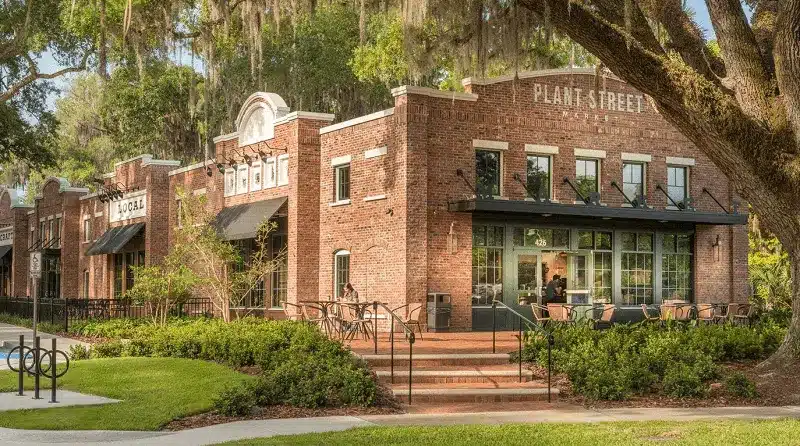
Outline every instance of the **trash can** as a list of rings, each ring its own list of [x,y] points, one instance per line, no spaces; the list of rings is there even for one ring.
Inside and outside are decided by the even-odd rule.
[[[452,309],[451,302],[451,297],[449,293],[430,292],[427,296],[427,326],[429,331],[445,331],[449,330],[450,326],[451,313]]]

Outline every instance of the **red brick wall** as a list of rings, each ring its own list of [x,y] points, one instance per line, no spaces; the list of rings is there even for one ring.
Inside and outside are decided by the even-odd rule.
[[[0,227],[7,227],[11,225],[13,233],[11,269],[11,294],[15,296],[27,296],[28,263],[28,219],[27,212],[32,209],[30,207],[17,204],[12,198],[13,191],[4,188],[0,193]]]

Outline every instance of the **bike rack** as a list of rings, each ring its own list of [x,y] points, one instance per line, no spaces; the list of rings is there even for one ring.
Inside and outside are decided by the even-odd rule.
[[[41,341],[39,335],[35,339],[33,348],[26,347],[24,341],[24,335],[20,335],[19,346],[13,348],[9,353],[6,359],[9,369],[18,374],[18,396],[24,396],[24,373],[34,377],[34,399],[40,399],[40,377],[51,379],[51,396],[50,403],[57,403],[57,380],[66,374],[70,366],[68,354],[57,349],[57,339],[53,337],[50,351],[39,346]],[[19,350],[17,368],[12,364],[11,358],[15,350]],[[64,367],[60,373],[57,366],[59,354],[63,359]],[[46,363],[44,361],[46,357],[48,359]]]

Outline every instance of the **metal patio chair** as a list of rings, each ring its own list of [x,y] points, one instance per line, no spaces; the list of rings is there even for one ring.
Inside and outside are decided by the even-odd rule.
[[[538,323],[539,325],[543,326],[550,322],[549,312],[547,308],[538,304],[532,303],[530,304],[534,320],[534,322]]]
[[[647,304],[641,304],[642,310],[644,316],[643,323],[657,323],[661,321],[660,312],[657,316],[652,316],[650,313],[650,306],[649,308]],[[656,311],[658,311],[658,308],[656,308]]]
[[[281,305],[283,309],[284,314],[287,320],[298,321],[304,321],[305,317],[303,307],[286,301],[281,301]]]
[[[398,315],[403,321],[407,325],[412,329],[415,325],[420,335],[420,340],[423,340],[421,319],[422,309],[424,305],[421,303],[409,303],[396,308],[392,310],[393,313],[397,313],[399,309],[405,311]]]
[[[552,322],[570,323],[574,323],[574,307],[570,305],[562,304],[556,304],[548,303],[547,308],[550,318]]]
[[[613,323],[613,319],[617,308],[614,304],[596,304],[585,311],[585,317],[592,326],[593,329],[597,329],[600,324],[605,325],[610,327]],[[599,317],[595,317],[597,310],[601,311]]]
[[[712,324],[717,323],[719,319],[717,313],[717,306],[713,304],[707,303],[702,304],[696,304],[696,319],[698,323],[703,322],[707,324]]]

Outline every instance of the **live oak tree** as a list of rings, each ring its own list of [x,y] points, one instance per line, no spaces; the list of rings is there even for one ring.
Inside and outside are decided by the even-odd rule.
[[[789,371],[800,363],[800,208],[797,203],[800,192],[800,0],[749,0],[755,14],[750,24],[739,0],[706,0],[719,48],[719,55],[711,50],[699,28],[683,8],[681,0],[517,0],[521,7],[539,14],[556,29],[566,34],[601,60],[612,72],[652,98],[659,113],[685,135],[718,166],[759,217],[762,225],[780,239],[791,260],[793,318],[784,342],[775,354],[760,367],[778,374]]]

